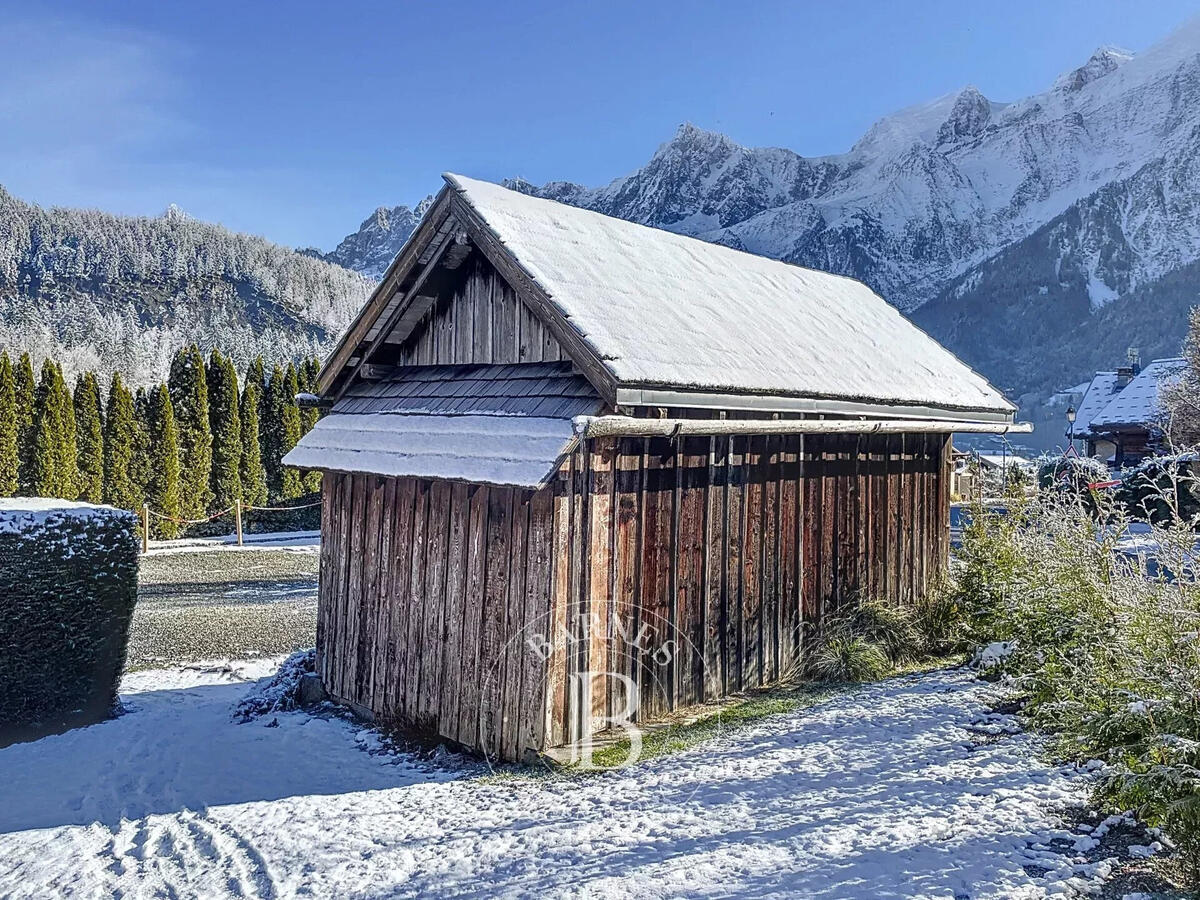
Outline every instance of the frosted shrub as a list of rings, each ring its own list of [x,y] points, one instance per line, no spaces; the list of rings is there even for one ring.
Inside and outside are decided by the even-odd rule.
[[[1196,535],[1180,513],[1177,500],[1194,486],[1174,484],[1181,476],[1176,471],[1156,501],[1155,523],[1136,522],[1113,497],[1045,489],[1036,499],[1012,505],[1008,517],[979,512],[964,534],[955,594],[967,610],[976,642],[1015,641],[1015,649],[1000,668],[1029,699],[1027,710],[1034,723],[1052,735],[1054,748],[1076,761],[1099,758],[1107,762],[1099,794],[1111,806],[1136,809],[1147,821],[1163,826],[1193,869],[1200,866],[1200,587],[1196,582]]]

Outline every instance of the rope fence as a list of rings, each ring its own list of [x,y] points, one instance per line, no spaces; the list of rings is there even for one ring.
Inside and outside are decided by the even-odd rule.
[[[147,504],[143,504],[140,516],[141,520],[142,553],[148,552],[150,537],[150,524],[151,518],[184,526],[206,524],[233,513],[238,547],[244,544],[243,521],[243,514],[247,512],[297,512],[321,506],[320,500],[311,503],[294,506],[271,507],[246,505],[239,499],[233,505],[202,518],[190,519],[163,513],[153,509]]]

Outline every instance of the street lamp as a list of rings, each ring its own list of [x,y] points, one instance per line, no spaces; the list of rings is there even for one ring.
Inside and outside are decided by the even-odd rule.
[[[1067,435],[1070,441],[1071,452],[1074,453],[1074,424],[1077,418],[1077,411],[1071,404],[1066,411],[1066,418],[1068,422]]]

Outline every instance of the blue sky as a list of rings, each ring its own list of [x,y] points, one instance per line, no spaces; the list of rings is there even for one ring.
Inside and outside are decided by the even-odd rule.
[[[1046,89],[1057,74],[1080,64],[1102,43],[1143,50],[1198,10],[1194,1],[1161,0],[1151,3],[1056,0],[860,2],[576,2],[290,3],[138,0],[32,4],[0,2],[0,183],[19,196],[46,205],[95,206],[119,212],[156,213],[173,201],[192,214],[293,245],[331,247],[379,204],[413,203],[440,186],[439,172],[448,169],[495,180],[509,176],[603,183],[638,166],[685,121],[726,133],[743,144],[785,146],[809,156],[845,151],[877,117],[973,83],[994,100],[1011,100]]]

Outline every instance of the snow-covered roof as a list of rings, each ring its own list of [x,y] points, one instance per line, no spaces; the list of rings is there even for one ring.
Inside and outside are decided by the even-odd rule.
[[[919,405],[954,411],[1012,414],[1014,407],[983,379],[862,283],[547,200],[530,197],[490,183],[450,174],[446,177],[595,352],[619,384],[713,392],[770,394],[902,405]]]
[[[1159,398],[1161,389],[1180,377],[1187,361],[1179,357],[1152,361],[1107,403],[1090,421],[1090,427],[1094,430],[1121,425],[1144,425],[1153,423],[1160,411]]]
[[[324,416],[282,460],[287,465],[300,468],[455,480],[533,488],[541,486],[554,474],[561,458],[575,443],[571,419],[508,415],[466,415],[379,413],[342,413]]]
[[[1091,383],[1087,387],[1077,411],[1077,416],[1072,431],[1074,437],[1084,437],[1088,435],[1091,421],[1108,403],[1117,391],[1117,374],[1114,370],[1105,372],[1097,372]]]

